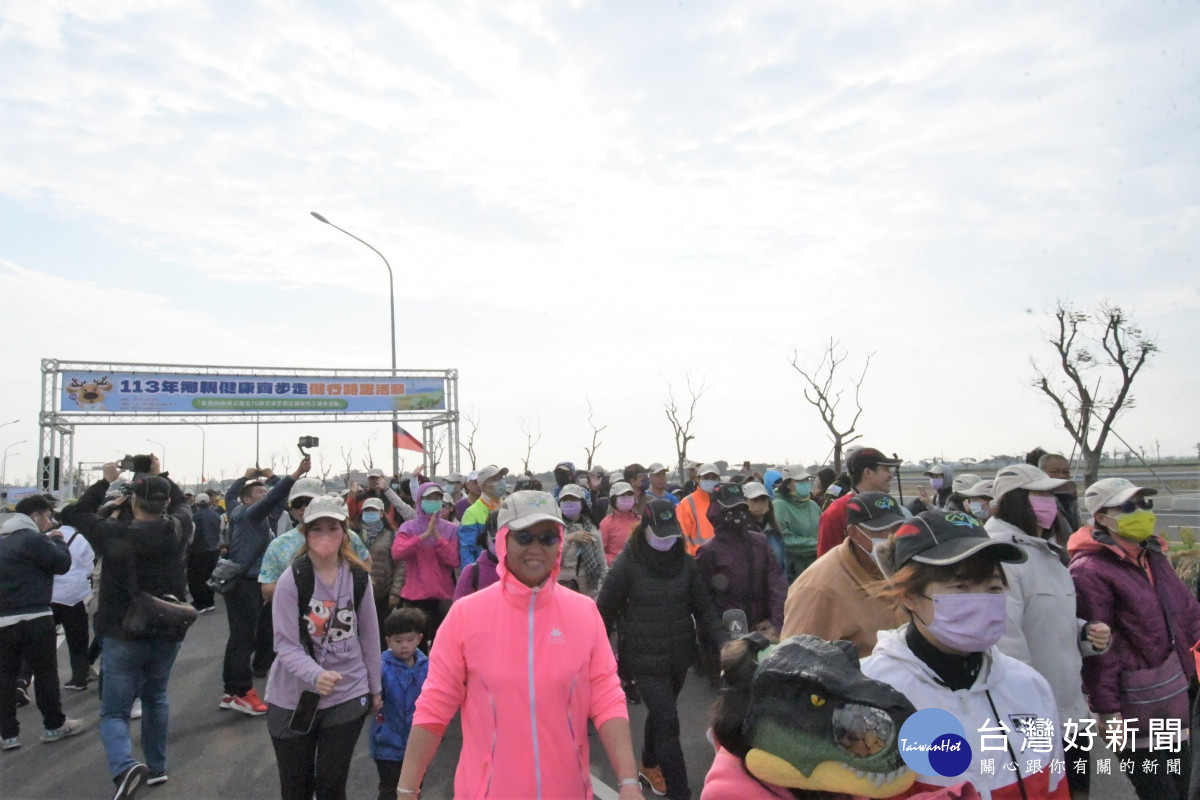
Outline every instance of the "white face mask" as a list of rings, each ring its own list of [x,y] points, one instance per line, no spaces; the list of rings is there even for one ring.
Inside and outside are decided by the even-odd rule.
[[[988,505],[982,501],[969,501],[969,509],[971,514],[981,521],[988,519],[990,512]]]
[[[699,488],[706,493],[711,493],[715,489],[719,482],[718,480],[705,479],[699,480]]]

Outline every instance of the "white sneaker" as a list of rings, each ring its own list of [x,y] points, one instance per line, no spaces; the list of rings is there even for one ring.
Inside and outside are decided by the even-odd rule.
[[[142,702],[140,698],[136,698],[133,702],[130,713],[130,719],[139,719],[143,716]]]

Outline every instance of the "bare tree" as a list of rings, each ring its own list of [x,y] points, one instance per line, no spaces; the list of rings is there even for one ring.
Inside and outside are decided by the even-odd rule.
[[[678,472],[681,481],[685,480],[688,444],[696,437],[691,431],[695,419],[696,407],[700,399],[711,386],[704,375],[698,378],[690,371],[686,371],[684,377],[689,397],[686,409],[686,418],[675,397],[672,381],[667,379],[668,396],[664,404],[665,414],[672,426],[677,457]]]
[[[1053,326],[1046,339],[1055,352],[1058,370],[1046,370],[1031,358],[1035,375],[1031,385],[1048,397],[1057,409],[1063,426],[1078,447],[1084,466],[1085,483],[1089,485],[1097,479],[1102,452],[1116,419],[1123,410],[1135,407],[1135,400],[1131,392],[1132,384],[1146,362],[1159,348],[1156,341],[1141,330],[1119,306],[1102,303],[1091,313],[1077,310],[1068,301],[1059,301],[1052,312]],[[1089,388],[1087,380],[1094,373],[1096,377],[1094,388]],[[1050,372],[1062,373],[1053,379]]]
[[[273,451],[269,456],[269,467],[273,473],[275,469],[280,457],[280,453],[277,451]]]
[[[328,486],[328,477],[331,470],[330,466],[325,464],[323,457],[318,456],[317,470],[321,477],[323,486]]]
[[[445,454],[447,437],[449,428],[448,426],[440,426],[431,444],[427,459],[428,463],[428,471],[426,474],[431,477],[437,474],[438,466]]]
[[[526,419],[522,416],[521,421],[521,430],[525,434],[527,442],[527,448],[525,456],[523,459],[523,472],[531,475],[529,465],[533,449],[540,441],[542,437],[539,418],[534,420],[534,427],[536,427],[536,434]]]
[[[364,447],[366,454],[362,461],[365,470],[369,472],[374,466],[372,449],[373,443],[377,436],[377,432],[373,432],[364,442]]]
[[[607,425],[597,426],[594,420],[594,413],[592,404],[589,397],[585,397],[587,403],[588,413],[587,420],[592,430],[593,434],[590,447],[585,447],[585,451],[587,456],[587,463],[586,467],[589,472],[592,469],[594,456],[602,442],[599,441],[599,436],[607,427]]]
[[[844,446],[860,438],[861,434],[856,433],[856,427],[863,410],[861,403],[861,388],[874,353],[868,353],[857,380],[850,378],[847,383],[854,388],[855,411],[849,425],[838,425],[837,414],[846,386],[834,385],[838,377],[838,368],[847,361],[849,354],[844,351],[839,354],[837,350],[839,343],[830,337],[815,369],[805,370],[799,364],[799,351],[793,350],[791,364],[807,383],[803,393],[806,400],[817,409],[828,431],[828,435],[833,444],[834,471],[838,473],[842,472],[842,455]]]
[[[465,446],[470,460],[470,468],[473,472],[477,467],[477,458],[475,448],[475,439],[477,434],[480,418],[477,408],[463,415],[469,427],[469,430]]]
[[[340,450],[343,461],[345,465],[345,481],[348,489],[351,481],[351,472],[353,465],[353,450],[352,446],[342,446]]]
[[[285,474],[291,474],[291,457],[290,452],[280,454],[280,461],[282,468],[282,472]]]

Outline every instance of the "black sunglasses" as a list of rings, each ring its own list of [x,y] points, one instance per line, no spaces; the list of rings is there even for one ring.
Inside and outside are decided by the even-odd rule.
[[[299,510],[304,508],[310,503],[310,498],[305,497],[303,498],[299,498],[291,502],[288,507],[293,510]]]
[[[552,547],[558,544],[561,537],[557,532],[544,532],[540,534],[535,534],[530,531],[524,530],[512,532],[513,538],[517,544],[524,547],[532,545],[535,540],[546,548]]]
[[[1153,508],[1153,501],[1143,497],[1139,497],[1127,501],[1116,508],[1120,513],[1125,514],[1133,513],[1136,510],[1149,510]]]

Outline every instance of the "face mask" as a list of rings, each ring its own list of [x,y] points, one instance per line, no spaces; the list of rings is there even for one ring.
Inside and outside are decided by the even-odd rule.
[[[878,559],[874,550],[875,540],[867,535],[868,540],[872,542],[872,548],[870,549],[862,546],[856,537],[852,536],[847,537],[853,541],[854,545],[864,552],[877,566],[878,564]]]
[[[699,486],[700,490],[710,494],[716,487],[719,481],[715,480],[699,480]]]
[[[990,511],[987,505],[981,501],[971,501],[969,504],[971,514],[981,521],[985,521],[990,515]]]
[[[807,481],[794,483],[793,493],[798,497],[802,499],[811,496],[811,482]]]
[[[1006,594],[966,593],[962,594],[936,594],[931,597],[934,607],[934,619],[927,627],[929,632],[944,645],[960,652],[969,653],[986,651],[1000,640],[1005,630],[1006,612]]]
[[[724,511],[723,516],[725,526],[736,532],[743,532],[749,527],[750,521],[750,514],[747,507],[743,506],[739,506]]]
[[[648,478],[645,478],[640,481],[639,485],[640,491],[644,492],[650,488],[650,482]]]
[[[326,559],[335,557],[341,545],[341,537],[328,536],[314,536],[308,538],[308,548],[315,556]]]
[[[421,511],[427,515],[432,515],[438,513],[442,507],[442,503],[441,499],[423,499],[421,502]]]
[[[1154,534],[1156,516],[1153,511],[1145,510],[1138,510],[1131,513],[1115,516],[1117,535],[1130,541],[1141,542]]]
[[[562,502],[560,507],[562,513],[565,518],[573,520],[578,518],[582,509],[582,503],[579,501],[572,501],[568,500]]]
[[[1031,495],[1028,499],[1033,510],[1039,526],[1043,529],[1049,529],[1053,524],[1057,516],[1058,510],[1057,502],[1054,497],[1036,496]]]
[[[648,528],[646,532],[648,542],[653,549],[661,552],[665,552],[671,549],[681,536],[677,535],[663,537],[655,536]]]
[[[616,507],[619,511],[626,512],[630,511],[633,507],[636,499],[631,496],[621,496],[616,499]]]
[[[936,491],[941,490],[944,485],[944,479],[941,477],[930,477],[930,484],[932,489]]]
[[[489,485],[488,492],[491,496],[497,499],[503,498],[507,493],[507,484],[503,481],[497,481],[494,483]]]
[[[366,524],[372,525],[381,522],[381,513],[377,511],[364,511],[362,514],[362,521]]]

